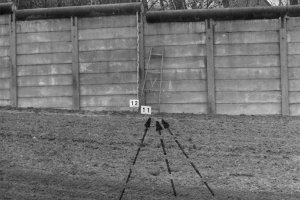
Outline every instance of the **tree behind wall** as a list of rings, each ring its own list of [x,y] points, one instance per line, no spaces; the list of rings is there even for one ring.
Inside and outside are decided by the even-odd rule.
[[[298,5],[298,0],[290,0],[290,5]]]
[[[53,7],[72,6],[90,5],[99,4],[119,3],[139,2],[139,0],[13,0],[19,9],[41,8]]]
[[[186,9],[186,2],[181,0],[171,0],[172,4],[170,5],[172,5],[174,10]]]
[[[49,7],[74,6],[87,5],[104,4],[119,3],[140,2],[140,0],[13,0],[19,9],[41,8],[42,7],[46,8]],[[220,2],[220,0],[147,0],[148,4],[158,4],[159,9],[167,10],[172,9],[184,9],[191,8],[191,4],[194,8],[209,8],[212,4],[216,5],[216,2]],[[157,9],[157,6],[152,7]],[[6,0],[0,0],[1,1],[8,1]]]
[[[253,6],[253,2],[264,2],[267,0],[143,0],[147,2],[149,8],[158,10],[183,9],[190,9],[201,8],[205,9],[209,8],[230,7],[236,7],[234,3],[239,4],[244,4],[241,6]],[[70,6],[91,5],[98,4],[121,3],[135,2],[139,2],[142,0],[0,0],[0,2],[7,2],[14,1],[19,9],[37,8],[44,7],[55,7]],[[298,0],[269,0],[269,4],[270,3],[275,6],[288,4],[293,5],[299,5]]]
[[[147,5],[150,11],[151,10],[172,10],[177,9],[175,10],[184,9],[201,9],[218,8],[222,7],[222,0],[147,0]]]

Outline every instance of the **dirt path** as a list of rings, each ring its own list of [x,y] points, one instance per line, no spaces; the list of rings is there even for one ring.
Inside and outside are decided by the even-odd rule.
[[[49,110],[28,109],[24,110],[9,110],[2,108],[0,114],[0,199],[97,199],[117,199],[121,191],[132,160],[135,154],[142,136],[146,119],[137,114],[127,113],[91,113]],[[213,116],[181,114],[179,115],[156,115],[157,119],[163,117],[171,124],[171,128],[178,137],[184,148],[216,194],[217,199],[300,199],[300,118],[296,117],[262,116]],[[152,127],[147,136],[124,199],[174,199],[158,136]],[[179,195],[177,199],[189,200],[194,199],[212,199],[209,193],[172,139],[164,130],[163,134],[166,144],[168,156],[174,176],[175,186]]]

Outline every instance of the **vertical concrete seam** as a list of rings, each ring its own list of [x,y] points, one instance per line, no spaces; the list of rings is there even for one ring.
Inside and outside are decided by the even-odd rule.
[[[77,17],[71,17],[71,23],[72,47],[72,80],[73,100],[73,109],[79,110],[80,108],[80,89],[79,70],[79,60],[78,33],[78,21]]]
[[[287,56],[288,52],[287,47],[287,29],[286,23],[287,25],[287,20],[286,16],[279,18],[280,28],[279,35],[280,33],[280,42],[279,40],[280,46],[280,66],[281,86],[281,105],[282,115],[286,115],[285,116],[290,114],[289,109],[289,88],[288,83],[289,85],[288,72],[288,63]]]
[[[16,19],[15,12],[12,12],[9,17],[10,36],[10,65],[11,69],[10,88],[10,102],[12,107],[16,107],[18,106],[17,87],[17,69],[16,58],[17,54],[16,49]]]
[[[206,57],[207,77],[207,100],[208,114],[216,114],[216,104],[215,79],[215,75],[214,56],[214,21],[211,19],[209,19],[205,21],[206,25]]]
[[[145,32],[145,20],[146,22],[145,15],[145,11],[144,6],[145,5],[141,4],[141,11],[139,17],[139,21],[136,23],[139,23],[139,63],[139,85],[139,94],[140,106],[145,104],[145,97],[146,99],[143,89],[143,85],[145,77],[145,37],[144,30]],[[144,98],[142,98],[143,96]]]

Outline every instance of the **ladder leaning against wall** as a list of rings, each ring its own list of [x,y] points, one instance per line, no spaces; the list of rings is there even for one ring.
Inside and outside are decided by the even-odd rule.
[[[152,47],[151,46],[145,70],[145,77],[142,89],[141,97],[140,101],[145,103],[147,106],[147,94],[153,95],[156,100],[157,101],[152,103],[157,104],[159,113],[161,110],[161,105],[160,107],[161,102],[162,84],[163,78],[163,74],[164,54],[164,48]],[[154,61],[158,61],[159,65],[155,65]]]

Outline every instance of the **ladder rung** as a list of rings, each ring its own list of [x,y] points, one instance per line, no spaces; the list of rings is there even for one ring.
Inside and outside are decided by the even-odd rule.
[[[159,91],[159,89],[146,89],[143,91],[148,92],[158,93]]]
[[[159,71],[149,71],[146,73],[153,74],[161,74],[161,72]]]
[[[144,99],[147,92],[148,93],[155,93],[158,98],[158,103],[157,101],[158,107],[157,113],[158,112],[160,112],[161,96],[162,89],[163,71],[164,52],[164,48],[162,49],[160,48],[155,51],[153,51],[153,47],[152,47],[149,54],[148,55],[148,60],[145,71],[146,71],[146,75],[144,80],[143,89]],[[150,69],[151,63],[151,61],[152,57],[154,59],[159,59],[161,60],[160,69]],[[149,81],[150,81],[150,85],[148,84],[147,85],[145,84]],[[153,108],[153,112],[155,110],[157,110]],[[146,90],[145,86],[146,87],[148,88]],[[147,78],[148,76],[149,74],[149,78]],[[157,85],[159,86],[157,89]]]
[[[156,57],[162,57],[163,55],[164,54],[156,53],[152,53],[151,56]]]

